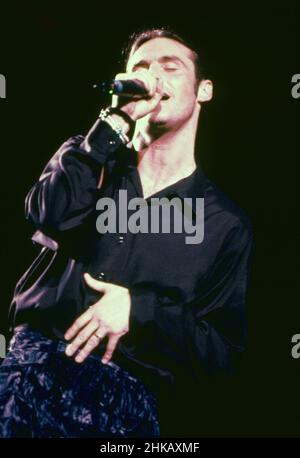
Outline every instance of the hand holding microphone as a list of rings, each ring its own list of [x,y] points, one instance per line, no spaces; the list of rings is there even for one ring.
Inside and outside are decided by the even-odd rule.
[[[145,116],[153,111],[160,101],[164,94],[163,81],[147,70],[142,70],[142,71],[131,73],[123,73],[116,75],[115,80],[122,82],[124,82],[124,88],[126,88],[126,82],[132,85],[132,81],[136,83],[136,87],[140,86],[142,94],[137,94],[131,96],[127,94],[123,96],[114,94],[112,98],[112,106],[121,109],[135,121]]]
[[[164,87],[162,79],[156,76],[150,70],[142,70],[138,72],[117,74],[114,80],[111,83],[95,84],[93,88],[100,88],[109,94],[113,94],[111,106],[125,113],[125,119],[129,117],[135,122],[153,111],[157,106],[164,95]],[[129,130],[129,127],[125,121],[121,116],[114,115],[118,123],[121,124],[125,133]]]

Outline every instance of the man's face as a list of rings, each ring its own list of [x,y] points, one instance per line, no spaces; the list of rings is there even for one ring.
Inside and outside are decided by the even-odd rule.
[[[179,127],[189,120],[197,108],[197,98],[195,68],[192,58],[192,52],[184,45],[172,39],[162,37],[152,39],[140,46],[130,57],[127,64],[127,72],[136,72],[147,69],[163,80],[165,95],[154,111],[147,116],[145,121],[170,129]]]

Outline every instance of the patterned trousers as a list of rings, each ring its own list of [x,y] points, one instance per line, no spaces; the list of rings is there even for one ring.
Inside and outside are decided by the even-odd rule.
[[[7,355],[0,367],[0,437],[68,438],[83,437],[159,437],[160,432],[157,414],[156,400],[143,383],[112,362],[105,365],[100,361],[100,356],[91,355],[82,363],[78,364],[64,353],[66,343],[49,339],[36,330],[21,330],[13,335]]]

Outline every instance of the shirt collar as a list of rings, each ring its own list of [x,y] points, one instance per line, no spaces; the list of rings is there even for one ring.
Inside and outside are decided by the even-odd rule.
[[[181,198],[189,197],[193,198],[198,197],[204,197],[204,186],[206,178],[201,165],[197,163],[196,169],[190,175],[179,180],[175,183],[167,187],[157,194],[169,197],[169,198],[177,196]],[[120,156],[122,159],[123,164],[127,167],[129,173],[137,173],[137,154],[133,150],[128,148],[124,148]]]
[[[204,197],[204,187],[205,177],[204,173],[200,164],[199,163],[193,173],[186,177],[169,186],[165,189],[169,195],[178,196],[182,198],[187,198]]]

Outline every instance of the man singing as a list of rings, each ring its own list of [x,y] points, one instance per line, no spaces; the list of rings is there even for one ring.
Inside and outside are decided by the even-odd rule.
[[[42,245],[40,253],[16,285],[9,314],[13,333],[8,354],[0,369],[0,436],[5,437],[25,436],[36,437],[156,437],[160,435],[160,400],[174,392],[184,394],[192,385],[198,387],[205,380],[231,373],[237,355],[244,350],[246,332],[245,299],[253,241],[251,226],[245,213],[218,189],[204,174],[201,165],[195,163],[195,139],[202,106],[213,97],[213,85],[204,73],[200,55],[178,35],[167,29],[150,29],[132,36],[125,59],[126,70],[114,79],[125,82],[135,82],[144,94],[113,95],[111,106],[101,110],[99,118],[86,136],[78,135],[65,142],[46,166],[39,180],[26,196],[26,217],[35,227],[33,242]],[[136,198],[145,203],[140,210],[151,219],[150,230],[130,230],[127,220],[134,215]],[[175,230],[179,213],[196,226],[203,224],[204,236],[187,243],[187,230]],[[169,205],[170,231],[163,230],[164,221],[152,221],[157,201],[160,209]],[[99,231],[99,218],[103,221],[115,215],[117,224],[107,223],[107,231]],[[111,214],[103,203],[114,201],[118,211]],[[129,203],[126,217],[120,197],[126,194]],[[199,214],[199,198],[203,205],[202,218]],[[199,397],[204,396],[199,387]]]

